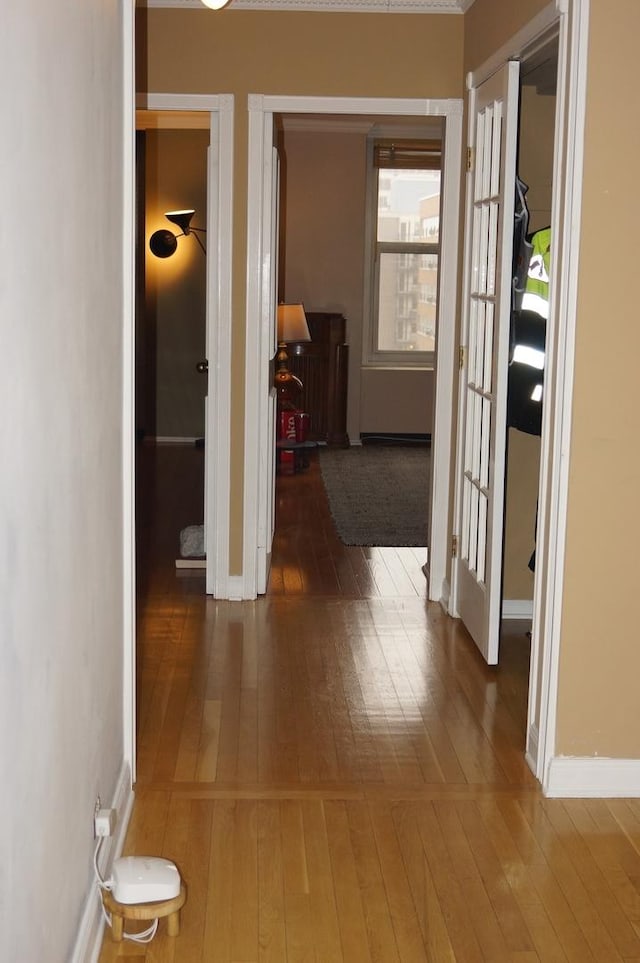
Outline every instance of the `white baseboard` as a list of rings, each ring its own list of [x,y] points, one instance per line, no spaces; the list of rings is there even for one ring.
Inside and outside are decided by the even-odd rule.
[[[97,963],[102,946],[104,927],[100,893],[93,879],[93,865],[91,868],[92,880],[81,919],[79,929],[70,963]],[[118,781],[113,799],[109,808],[117,809],[117,824],[115,834],[104,841],[100,855],[100,870],[103,875],[108,875],[114,860],[121,854],[134,800],[134,794],[131,784],[131,772],[128,764],[124,762]]]
[[[597,757],[568,757],[560,756],[552,759],[549,764],[545,783],[543,789],[546,796],[557,798],[640,798],[640,759],[620,759]]]
[[[504,599],[502,603],[502,616],[503,620],[531,620],[533,616],[533,601],[525,599],[524,600],[514,599]]]
[[[533,723],[528,726],[526,749],[525,754],[525,760],[534,775],[538,779],[538,770],[539,734],[538,727]]]
[[[445,578],[442,583],[441,593],[440,604],[443,610],[447,614],[452,614],[449,612],[450,590],[450,586],[448,580]]]
[[[175,561],[175,565],[176,569],[206,569],[206,558],[177,558]]]
[[[232,601],[241,601],[255,596],[249,596],[245,594],[245,585],[243,576],[235,576],[229,575],[227,579],[227,592],[225,593],[227,598]]]
[[[150,440],[158,445],[189,445],[193,446],[197,440],[197,436],[155,436]]]

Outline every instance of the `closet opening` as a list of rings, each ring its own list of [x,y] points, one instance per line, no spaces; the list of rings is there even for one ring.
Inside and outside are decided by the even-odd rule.
[[[517,157],[516,211],[514,221],[514,284],[510,339],[507,402],[507,448],[505,480],[504,541],[502,575],[502,632],[518,621],[530,637],[533,610],[535,556],[545,363],[545,345],[549,298],[550,229],[553,180],[558,52],[558,40],[556,36],[521,62]]]

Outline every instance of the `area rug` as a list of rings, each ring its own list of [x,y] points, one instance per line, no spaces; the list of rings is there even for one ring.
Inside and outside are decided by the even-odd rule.
[[[430,450],[428,446],[372,446],[364,445],[343,449],[321,448],[319,453],[322,478],[338,534],[344,544],[354,546],[392,546],[396,547],[423,546],[427,545],[427,524]]]

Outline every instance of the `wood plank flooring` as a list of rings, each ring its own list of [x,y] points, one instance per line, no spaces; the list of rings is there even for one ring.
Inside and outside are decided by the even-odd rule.
[[[203,575],[174,570],[179,528],[201,520],[202,453],[190,448],[142,449],[139,470],[138,782],[125,852],[165,855],[178,863],[189,890],[179,938],[168,937],[163,921],[151,945],[114,944],[107,930],[100,960],[244,963],[353,963],[595,961],[640,961],[640,801],[545,801],[523,759],[529,650],[524,626],[514,625],[503,634],[500,666],[486,668],[466,632],[425,601],[424,550],[358,549],[342,547],[333,530],[316,462],[303,474],[278,479],[276,536],[269,594],[256,602],[230,603],[205,598]]]

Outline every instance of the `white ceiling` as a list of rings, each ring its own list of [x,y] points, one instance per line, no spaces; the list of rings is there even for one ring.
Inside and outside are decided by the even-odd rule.
[[[351,12],[463,14],[475,0],[231,0],[226,9],[323,11],[328,12]],[[137,0],[141,6],[155,7],[203,9],[200,0]]]

